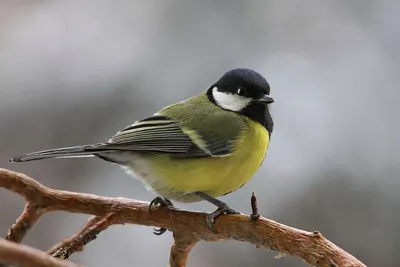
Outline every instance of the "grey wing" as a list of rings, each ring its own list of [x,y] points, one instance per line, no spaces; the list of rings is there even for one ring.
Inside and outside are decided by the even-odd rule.
[[[107,142],[100,145],[104,150],[121,150],[130,151],[153,152],[170,153],[177,157],[189,158],[198,157],[211,157],[210,153],[196,145],[189,136],[185,133],[177,122],[165,116],[160,115],[156,115],[136,122],[120,131]],[[100,147],[96,147],[98,150]]]

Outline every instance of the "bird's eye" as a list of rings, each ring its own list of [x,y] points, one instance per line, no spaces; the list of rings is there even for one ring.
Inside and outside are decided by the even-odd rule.
[[[246,96],[247,94],[246,89],[242,88],[238,88],[237,90],[237,94],[242,96]]]

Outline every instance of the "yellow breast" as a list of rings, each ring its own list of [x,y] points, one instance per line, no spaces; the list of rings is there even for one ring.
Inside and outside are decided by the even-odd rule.
[[[245,119],[249,127],[245,130],[237,142],[235,151],[230,156],[221,157],[188,159],[172,158],[167,155],[151,155],[148,161],[150,165],[151,173],[151,181],[147,181],[148,185],[154,189],[158,194],[172,199],[190,202],[194,201],[198,198],[191,198],[179,197],[184,195],[199,191],[203,192],[212,196],[217,197],[236,190],[246,183],[254,174],[260,166],[266,153],[269,141],[269,135],[265,128],[259,124],[249,119]]]

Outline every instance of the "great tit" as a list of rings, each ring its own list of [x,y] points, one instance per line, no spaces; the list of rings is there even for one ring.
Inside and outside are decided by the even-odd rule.
[[[251,178],[261,165],[266,154],[274,124],[268,106],[275,101],[270,95],[270,86],[264,77],[253,70],[240,68],[228,71],[205,91],[184,101],[168,106],[151,116],[138,121],[121,130],[106,142],[40,151],[12,158],[10,162],[23,162],[51,158],[96,157],[122,166],[126,171],[142,181],[146,187],[154,191],[158,196],[150,203],[150,212],[154,205],[173,206],[171,200],[183,202],[194,202],[205,200],[219,207],[207,216],[207,224],[211,228],[215,218],[223,214],[237,214],[236,210],[216,198],[230,193],[240,188]],[[157,233],[162,234],[167,229],[159,229]]]

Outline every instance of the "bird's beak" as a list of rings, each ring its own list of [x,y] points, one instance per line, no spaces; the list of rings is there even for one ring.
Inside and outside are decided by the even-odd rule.
[[[264,103],[266,104],[270,104],[274,102],[275,101],[272,97],[268,95],[264,95],[264,96],[258,99],[256,99],[256,102]]]

